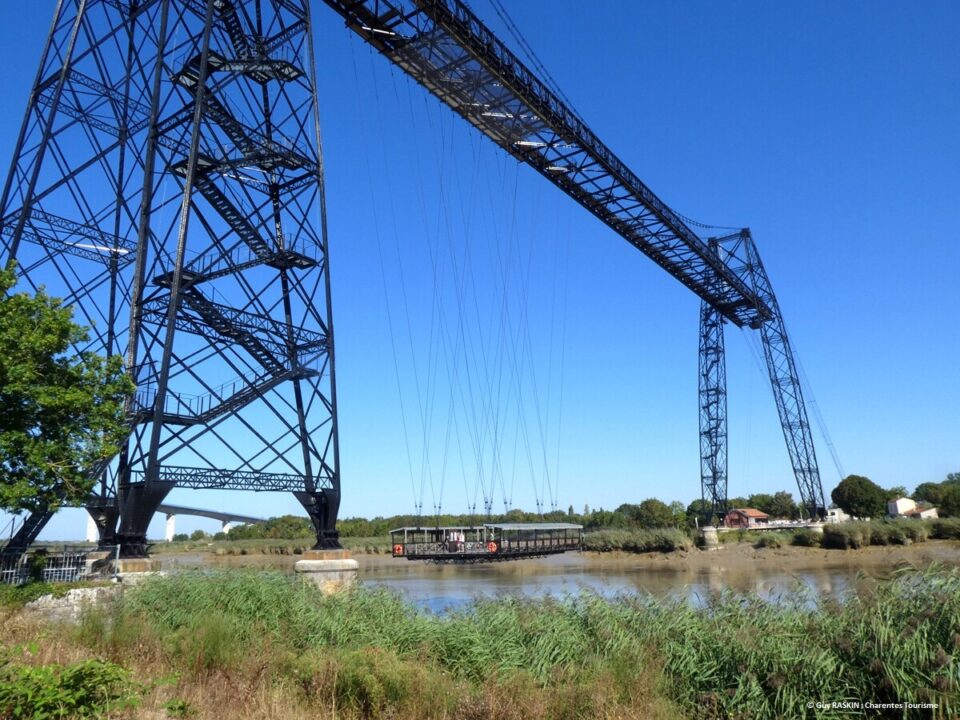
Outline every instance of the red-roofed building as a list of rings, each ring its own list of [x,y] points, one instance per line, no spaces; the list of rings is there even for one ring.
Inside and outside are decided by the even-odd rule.
[[[754,508],[741,508],[734,509],[727,513],[724,523],[726,527],[733,528],[748,528],[760,525],[767,525],[769,520],[768,515]]]

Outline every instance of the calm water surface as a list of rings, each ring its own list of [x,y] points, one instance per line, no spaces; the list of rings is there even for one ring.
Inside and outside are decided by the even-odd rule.
[[[587,590],[609,597],[621,594],[641,594],[670,599],[685,599],[699,605],[712,595],[726,590],[755,595],[772,602],[787,599],[808,598],[811,603],[822,597],[842,599],[872,579],[856,568],[826,568],[785,571],[759,566],[740,569],[716,568],[651,567],[570,553],[542,559],[475,565],[434,565],[379,556],[358,556],[361,583],[371,587],[383,587],[399,593],[416,605],[434,612],[442,612],[467,605],[475,598],[565,596]],[[208,567],[258,567],[292,572],[296,556],[266,556],[218,557],[207,555],[164,556],[164,569],[202,565]],[[889,571],[874,571],[874,577],[889,576]]]
[[[641,594],[670,599],[686,599],[699,605],[713,594],[726,590],[754,594],[769,601],[806,596],[813,602],[817,597],[827,596],[841,599],[866,580],[854,569],[805,570],[791,573],[760,570],[753,572],[726,570],[668,570],[611,563],[608,567],[595,561],[586,561],[574,553],[541,560],[470,566],[443,565],[439,566],[406,561],[406,565],[380,566],[364,570],[361,559],[360,576],[366,585],[398,591],[415,604],[438,613],[465,605],[475,598],[565,596],[586,590],[610,597],[621,594]]]

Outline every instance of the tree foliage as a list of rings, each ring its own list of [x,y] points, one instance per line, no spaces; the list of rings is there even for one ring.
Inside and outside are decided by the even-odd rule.
[[[937,507],[942,501],[946,487],[943,483],[926,482],[917,486],[912,496],[914,500],[926,502]]]
[[[755,494],[750,496],[747,501],[747,506],[760,510],[773,518],[784,519],[794,519],[799,518],[799,509],[790,492],[780,491],[772,495],[768,494]]]
[[[909,492],[905,486],[894,486],[886,491],[887,499],[890,500],[895,500],[909,496]]]
[[[686,508],[686,523],[688,527],[694,527],[700,523],[711,520],[706,515],[712,511],[712,504],[708,501],[699,498],[692,501]]]
[[[96,481],[92,471],[115,454],[125,435],[123,411],[124,400],[134,387],[123,372],[120,357],[105,358],[90,352],[78,352],[73,348],[87,340],[87,332],[72,321],[72,309],[46,294],[42,288],[34,295],[10,292],[16,283],[13,269],[0,271],[0,448],[0,509],[16,513],[84,501]]]
[[[863,518],[877,518],[885,515],[888,492],[864,476],[849,475],[832,491],[831,496],[834,503],[851,516]]]
[[[940,517],[960,517],[960,472],[948,474],[943,482],[938,483],[930,482],[922,483],[916,487],[912,497],[916,500],[925,502],[937,507]]]
[[[666,503],[654,498],[648,498],[640,503],[636,508],[633,516],[633,520],[638,527],[645,528],[655,528],[670,527],[674,525],[674,512]]]
[[[913,491],[913,499],[935,506],[940,517],[960,517],[960,472],[948,473],[943,482],[935,483],[928,482],[917,485],[917,489]]]
[[[960,484],[951,484],[945,486],[943,495],[938,510],[940,516],[947,517],[960,517]]]

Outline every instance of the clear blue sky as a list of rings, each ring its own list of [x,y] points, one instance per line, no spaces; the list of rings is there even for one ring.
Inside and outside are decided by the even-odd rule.
[[[528,0],[509,4],[514,20],[575,107],[604,141],[675,210],[704,222],[751,227],[845,472],[867,475],[882,485],[914,485],[960,470],[960,249],[956,217],[960,202],[960,7],[957,3],[831,2],[646,3]],[[481,426],[456,409],[468,392],[463,355],[455,362],[437,334],[466,312],[468,347],[490,351],[471,354],[471,369],[504,383],[493,409],[501,413],[500,461],[516,506],[534,508],[530,465],[541,484],[544,456],[559,507],[611,507],[652,496],[686,502],[699,496],[697,429],[697,298],[541,178],[504,156],[343,28],[337,16],[318,1],[314,12],[326,162],[338,367],[344,516],[411,512],[425,454],[436,484],[445,475],[443,510],[466,510],[463,469],[476,460],[469,446]],[[795,488],[771,393],[744,334],[731,328],[728,337],[731,496]],[[0,116],[0,160],[5,172],[52,9],[53,1],[0,5],[0,73],[7,111]],[[169,501],[265,516],[300,510],[289,496],[175,491]],[[72,510],[51,522],[46,538],[77,537],[83,530],[83,516]],[[840,477],[818,432],[821,472],[828,495]],[[518,428],[514,357],[520,374],[531,461]],[[475,0],[472,7],[511,45],[487,0]],[[464,306],[458,303],[454,267],[470,267]],[[499,340],[503,327],[528,340],[515,346]],[[183,519],[179,528],[215,528],[209,521]],[[505,296],[510,309],[507,321],[499,309]],[[425,431],[419,407],[432,418]],[[423,508],[433,505],[428,482]]]

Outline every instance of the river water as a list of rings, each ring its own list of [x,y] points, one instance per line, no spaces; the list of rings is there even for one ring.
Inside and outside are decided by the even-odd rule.
[[[384,587],[400,593],[417,605],[437,613],[468,604],[474,599],[509,596],[534,597],[571,595],[586,590],[610,597],[622,594],[642,594],[664,599],[684,599],[701,606],[712,595],[726,590],[755,595],[772,602],[800,597],[813,603],[817,598],[827,596],[841,599],[870,579],[856,569],[821,569],[787,572],[758,568],[749,571],[708,568],[690,569],[653,569],[628,563],[606,563],[588,560],[573,553],[539,560],[479,565],[429,565],[413,562],[374,566],[365,570],[361,562],[360,578],[367,586]]]
[[[609,597],[621,594],[642,594],[664,599],[683,599],[702,606],[711,595],[724,591],[755,595],[770,602],[800,600],[812,604],[819,598],[828,597],[842,600],[858,588],[878,578],[889,576],[893,566],[875,567],[867,570],[856,567],[818,567],[788,570],[768,562],[730,567],[666,562],[659,566],[578,553],[569,553],[546,558],[478,565],[436,565],[381,556],[356,556],[360,566],[359,578],[364,585],[385,588],[400,593],[416,606],[439,613],[467,605],[475,598],[565,596],[587,590]],[[297,556],[219,556],[205,555],[163,556],[163,568],[168,571],[190,567],[251,567],[292,572]]]

